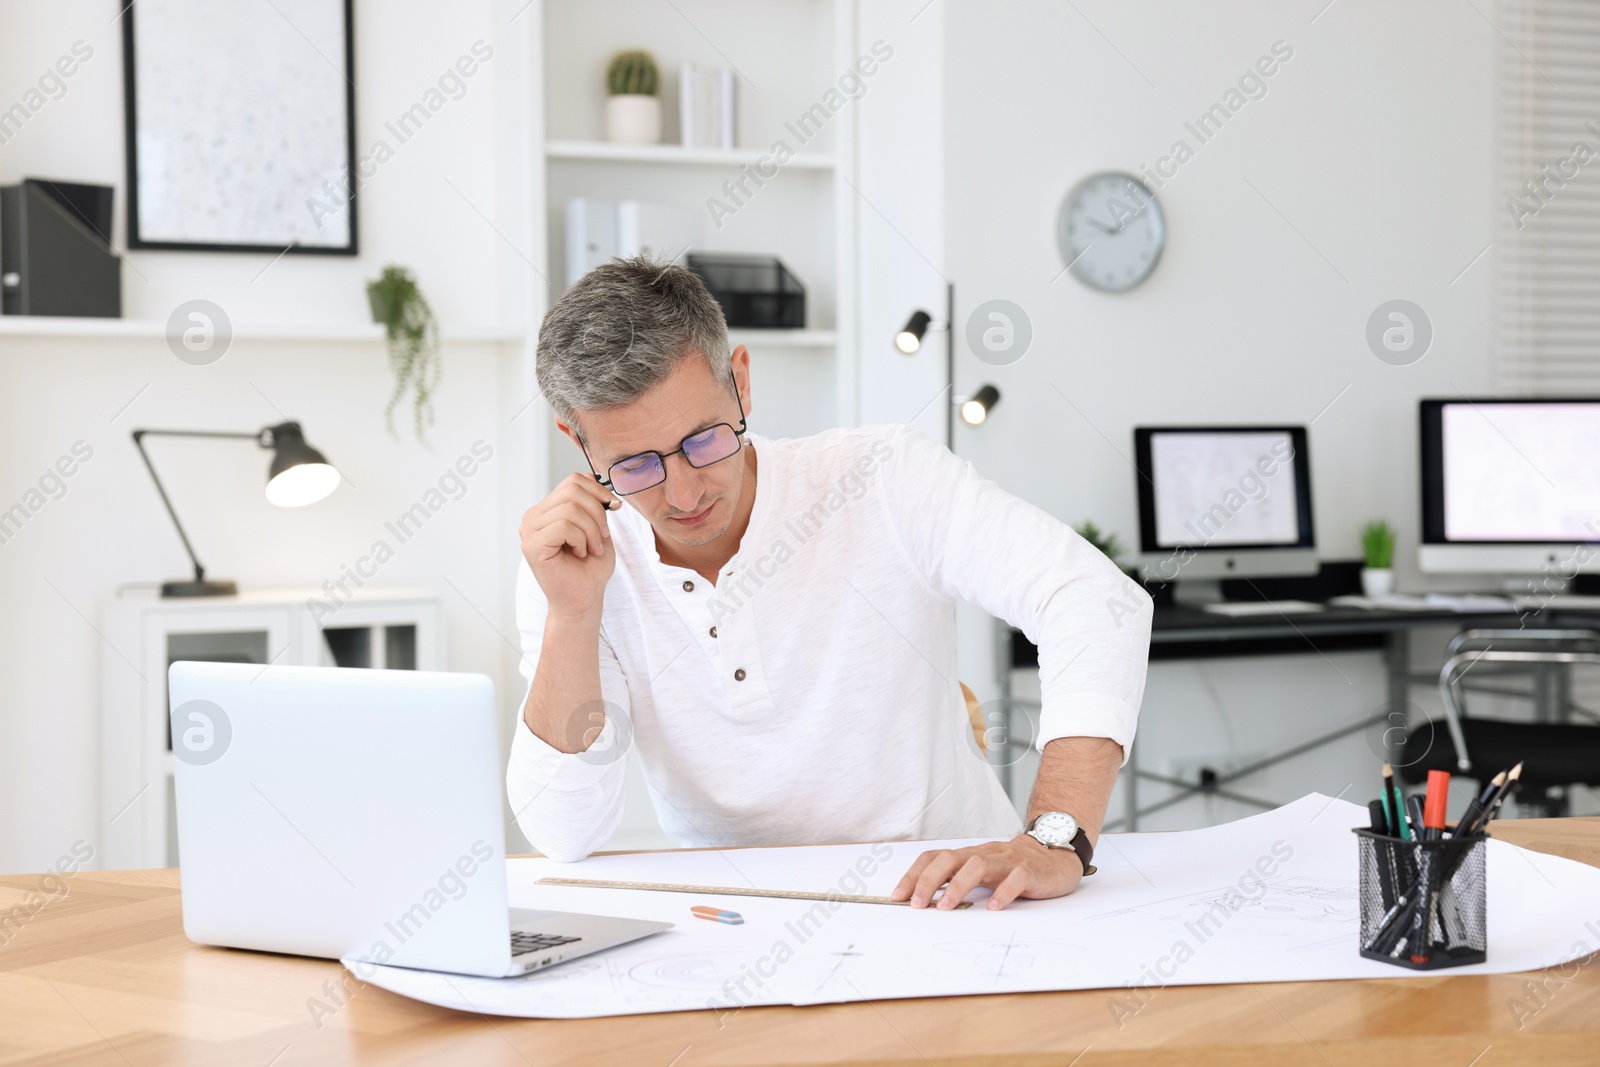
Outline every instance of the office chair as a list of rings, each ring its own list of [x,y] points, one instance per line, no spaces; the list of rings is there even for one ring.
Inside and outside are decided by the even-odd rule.
[[[958,682],[964,701],[970,726],[973,731],[979,752],[987,755],[986,728],[980,703],[974,692],[963,682]]]
[[[1482,781],[1520,761],[1524,763],[1517,803],[1546,815],[1565,815],[1568,808],[1567,787],[1575,784],[1600,787],[1600,728],[1565,721],[1573,712],[1600,724],[1600,716],[1570,703],[1565,675],[1573,664],[1600,664],[1600,632],[1584,629],[1519,630],[1501,629],[1468,629],[1450,640],[1438,684],[1446,715],[1442,732],[1436,719],[1408,730],[1397,768],[1403,780],[1414,785],[1425,781],[1428,770],[1441,770]],[[1530,693],[1497,693],[1533,697],[1538,721],[1513,721],[1470,717],[1466,710],[1464,676],[1480,663],[1559,667],[1562,672],[1551,709],[1540,684]]]

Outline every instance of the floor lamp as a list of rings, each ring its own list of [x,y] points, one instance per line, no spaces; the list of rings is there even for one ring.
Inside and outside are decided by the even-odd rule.
[[[957,414],[963,422],[975,427],[982,425],[1001,397],[996,385],[985,383],[970,396],[960,397],[954,394],[956,344],[954,332],[954,283],[947,283],[946,319],[942,322],[937,321],[924,309],[915,310],[895,337],[895,346],[903,355],[914,355],[919,351],[925,334],[931,329],[944,331],[946,335],[946,389],[951,393],[951,409],[946,416],[946,446],[954,452],[954,422]]]

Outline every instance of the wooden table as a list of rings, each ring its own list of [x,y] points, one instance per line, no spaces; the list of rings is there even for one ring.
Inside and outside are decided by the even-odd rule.
[[[178,1064],[290,1067],[297,1064],[611,1064],[652,1067],[815,1064],[902,1065],[1008,1064],[1313,1065],[1492,1067],[1497,1064],[1592,1065],[1600,1061],[1600,965],[1531,974],[1164,988],[1119,1027],[1112,1010],[1114,990],[1013,994],[790,1008],[752,1008],[720,1017],[708,1011],[569,1021],[488,1018],[424,1005],[355,982],[337,963],[199,947],[182,934],[177,870],[81,872],[19,928],[0,928],[0,1065],[44,1063],[125,1067]],[[1600,818],[1502,823],[1496,837],[1600,866]],[[0,916],[38,887],[40,876],[0,877]],[[344,1005],[315,1022],[308,1002]],[[1529,980],[1545,982],[1542,1008],[1528,996]]]

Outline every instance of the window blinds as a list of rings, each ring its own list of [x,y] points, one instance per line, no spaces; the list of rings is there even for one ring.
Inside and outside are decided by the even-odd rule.
[[[1493,351],[1497,386],[1513,394],[1600,394],[1600,4],[1590,0],[1500,0],[1495,6],[1495,131],[1494,326]]]

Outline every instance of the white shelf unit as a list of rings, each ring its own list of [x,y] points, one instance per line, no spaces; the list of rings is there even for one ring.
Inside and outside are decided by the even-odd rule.
[[[798,436],[858,420],[856,331],[857,287],[856,108],[840,108],[801,142],[795,121],[820,102],[859,56],[857,0],[767,0],[759,5],[726,0],[683,12],[654,0],[616,0],[600,6],[587,0],[537,0],[542,76],[537,87],[544,140],[538,153],[546,238],[543,252],[554,301],[566,276],[564,206],[571,197],[651,201],[689,206],[701,220],[700,250],[776,255],[807,289],[805,330],[731,330],[731,341],[749,347],[753,362],[753,430],[771,437]],[[609,56],[626,47],[651,50],[660,66],[664,143],[652,145],[611,144],[603,140],[604,74]],[[734,68],[737,89],[735,149],[687,148],[678,142],[678,72],[682,63]],[[794,156],[736,205],[722,186],[771,153],[781,139]],[[551,484],[565,476],[569,449],[551,428]],[[736,211],[714,219],[708,202],[716,197]]]
[[[98,339],[110,338],[163,338],[168,330],[166,322],[141,319],[0,315],[0,337],[44,338],[51,337]],[[338,325],[281,325],[261,326],[234,324],[232,337],[236,341],[314,341],[382,343],[386,337],[383,327],[369,322]],[[520,330],[490,328],[442,329],[441,338],[447,341],[520,342],[527,336]]]
[[[735,168],[759,162],[769,153],[760,149],[713,149],[664,144],[648,145],[617,144],[601,141],[550,141],[545,146],[545,155],[552,159],[583,160],[596,162],[672,164],[686,166],[727,166]],[[835,164],[832,154],[799,153],[787,163],[784,167],[806,170],[831,170]]]
[[[833,348],[838,342],[838,334],[832,330],[786,330],[730,329],[729,333],[730,341],[734,346],[745,345],[753,350],[759,348]]]
[[[167,667],[178,658],[284,665],[392,667],[398,669],[445,670],[443,611],[438,598],[422,590],[366,590],[320,621],[308,602],[321,591],[291,590],[242,594],[234,597],[160,599],[149,593],[116,599],[107,607],[102,672],[101,779],[102,867],[107,869],[176,866],[177,860],[173,795],[173,763],[168,724]]]

